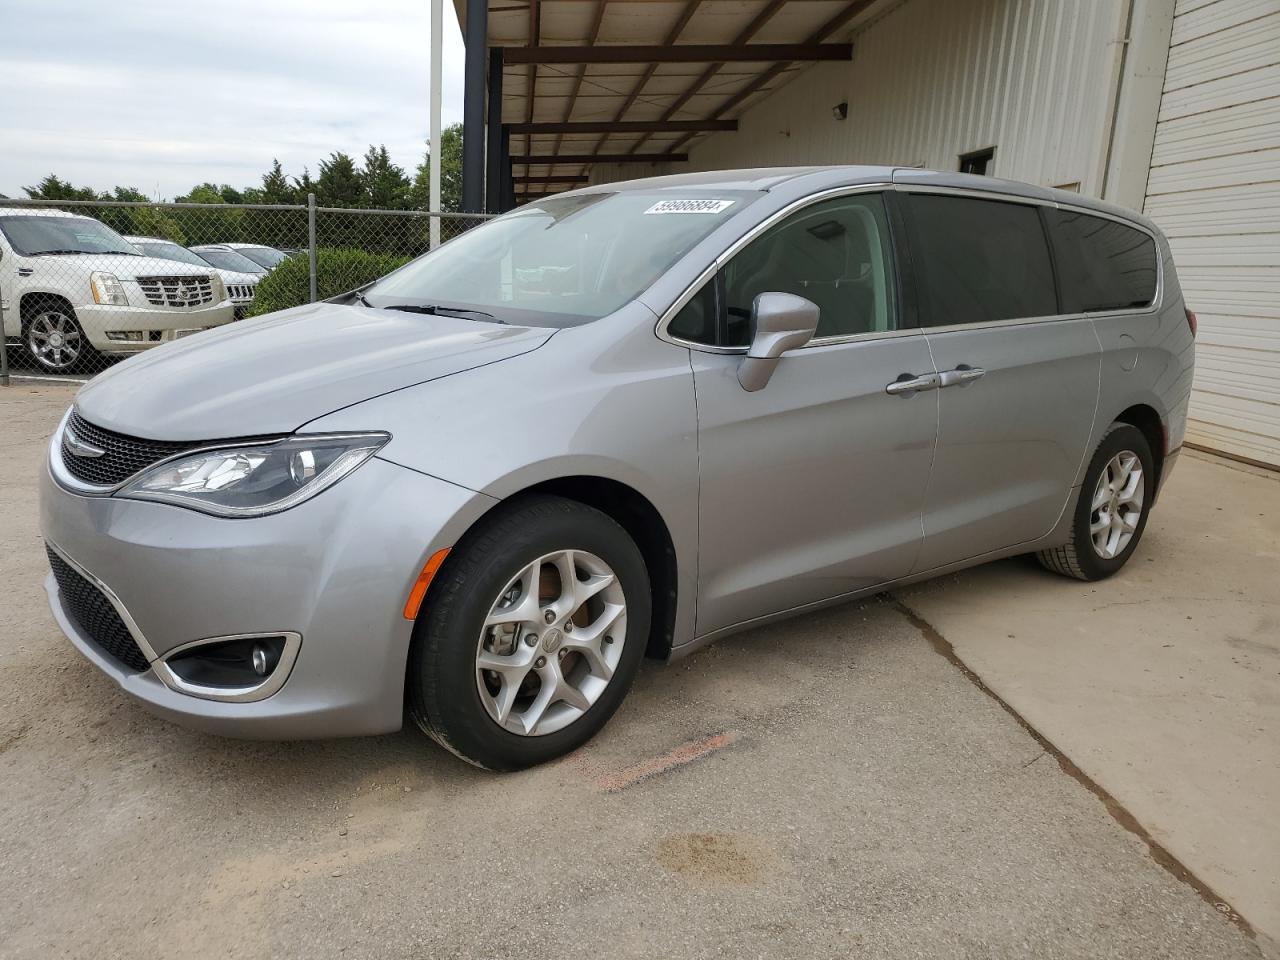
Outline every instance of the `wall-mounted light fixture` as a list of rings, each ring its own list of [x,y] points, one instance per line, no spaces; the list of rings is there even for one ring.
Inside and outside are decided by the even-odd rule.
[[[847,119],[848,113],[848,101],[843,101],[832,107],[832,115],[835,120],[840,121]]]

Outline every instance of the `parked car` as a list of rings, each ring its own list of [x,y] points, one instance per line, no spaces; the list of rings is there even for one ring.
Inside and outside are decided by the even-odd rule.
[[[289,257],[283,251],[265,245],[244,243],[229,242],[222,245],[257,263],[265,269],[270,270]]]
[[[145,255],[152,258],[170,260],[213,269],[222,280],[233,305],[235,319],[243,318],[252,304],[257,283],[261,276],[259,271],[245,272],[221,268],[211,261],[172,241],[160,238],[131,236],[125,236],[127,241]]]
[[[315,737],[397,730],[405,706],[420,727],[457,755],[490,769],[517,769],[565,754],[597,732],[622,701],[643,655],[673,659],[736,631],[1005,556],[1034,553],[1051,570],[1088,581],[1113,575],[1130,559],[1182,445],[1193,369],[1195,318],[1185,307],[1167,242],[1146,218],[1075,194],[997,180],[908,169],[854,167],[734,171],[596,186],[530,204],[494,219],[353,294],[260,317],[124,365],[84,387],[51,440],[41,516],[53,571],[46,584],[55,616],[74,645],[133,696],[161,714],[214,732],[255,737]]]
[[[4,305],[4,336],[22,343],[42,370],[52,373],[74,372],[102,354],[132,353],[232,320],[234,310],[220,277],[206,265],[199,267],[144,256],[111,228],[91,218],[49,209],[0,207],[0,297]]]
[[[259,280],[269,269],[246,257],[224,244],[201,244],[186,248],[217,268],[258,276]]]

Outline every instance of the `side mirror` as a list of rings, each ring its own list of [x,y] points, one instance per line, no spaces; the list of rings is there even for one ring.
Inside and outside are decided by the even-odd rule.
[[[753,303],[751,319],[751,343],[738,371],[738,379],[743,389],[750,392],[758,391],[768,383],[781,356],[787,351],[804,346],[815,334],[820,314],[819,306],[804,298],[783,292],[767,292],[757,295]]]

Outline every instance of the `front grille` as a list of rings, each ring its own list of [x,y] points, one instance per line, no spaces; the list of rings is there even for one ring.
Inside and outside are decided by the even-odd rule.
[[[227,289],[229,298],[234,301],[253,301],[255,287],[251,284],[228,284]]]
[[[208,445],[202,441],[156,441],[127,436],[95,426],[73,411],[64,431],[61,453],[64,466],[75,477],[85,483],[104,486],[114,486],[160,460],[186,450]],[[83,443],[102,449],[103,455],[96,457],[78,456],[72,452],[68,442],[68,434],[72,434]]]
[[[124,666],[135,672],[145,672],[149,667],[148,659],[138,646],[117,611],[101,590],[78,572],[51,548],[45,547],[54,577],[58,584],[61,601],[69,617],[98,648]]]
[[[157,276],[137,278],[137,283],[151,305],[172,308],[189,308],[212,303],[214,298],[212,279],[208,276]]]

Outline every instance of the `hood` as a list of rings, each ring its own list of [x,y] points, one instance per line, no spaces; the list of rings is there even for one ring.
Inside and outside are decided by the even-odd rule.
[[[204,268],[176,261],[151,257],[122,254],[51,254],[23,258],[23,267],[32,270],[34,276],[54,274],[66,277],[68,267],[77,271],[86,278],[90,272],[99,271],[112,274],[122,281],[131,281],[140,276],[208,276],[214,268]]]
[[[214,267],[210,267],[209,272],[218,275],[227,284],[245,284],[254,285],[263,279],[264,275],[251,273],[228,270]]]
[[[223,326],[135,356],[90,381],[79,393],[74,404],[82,416],[99,426],[125,434],[159,440],[214,440],[291,432],[315,418],[366,399],[532,351],[546,342],[555,331],[328,303],[317,303]],[[371,422],[366,429],[381,429]]]

